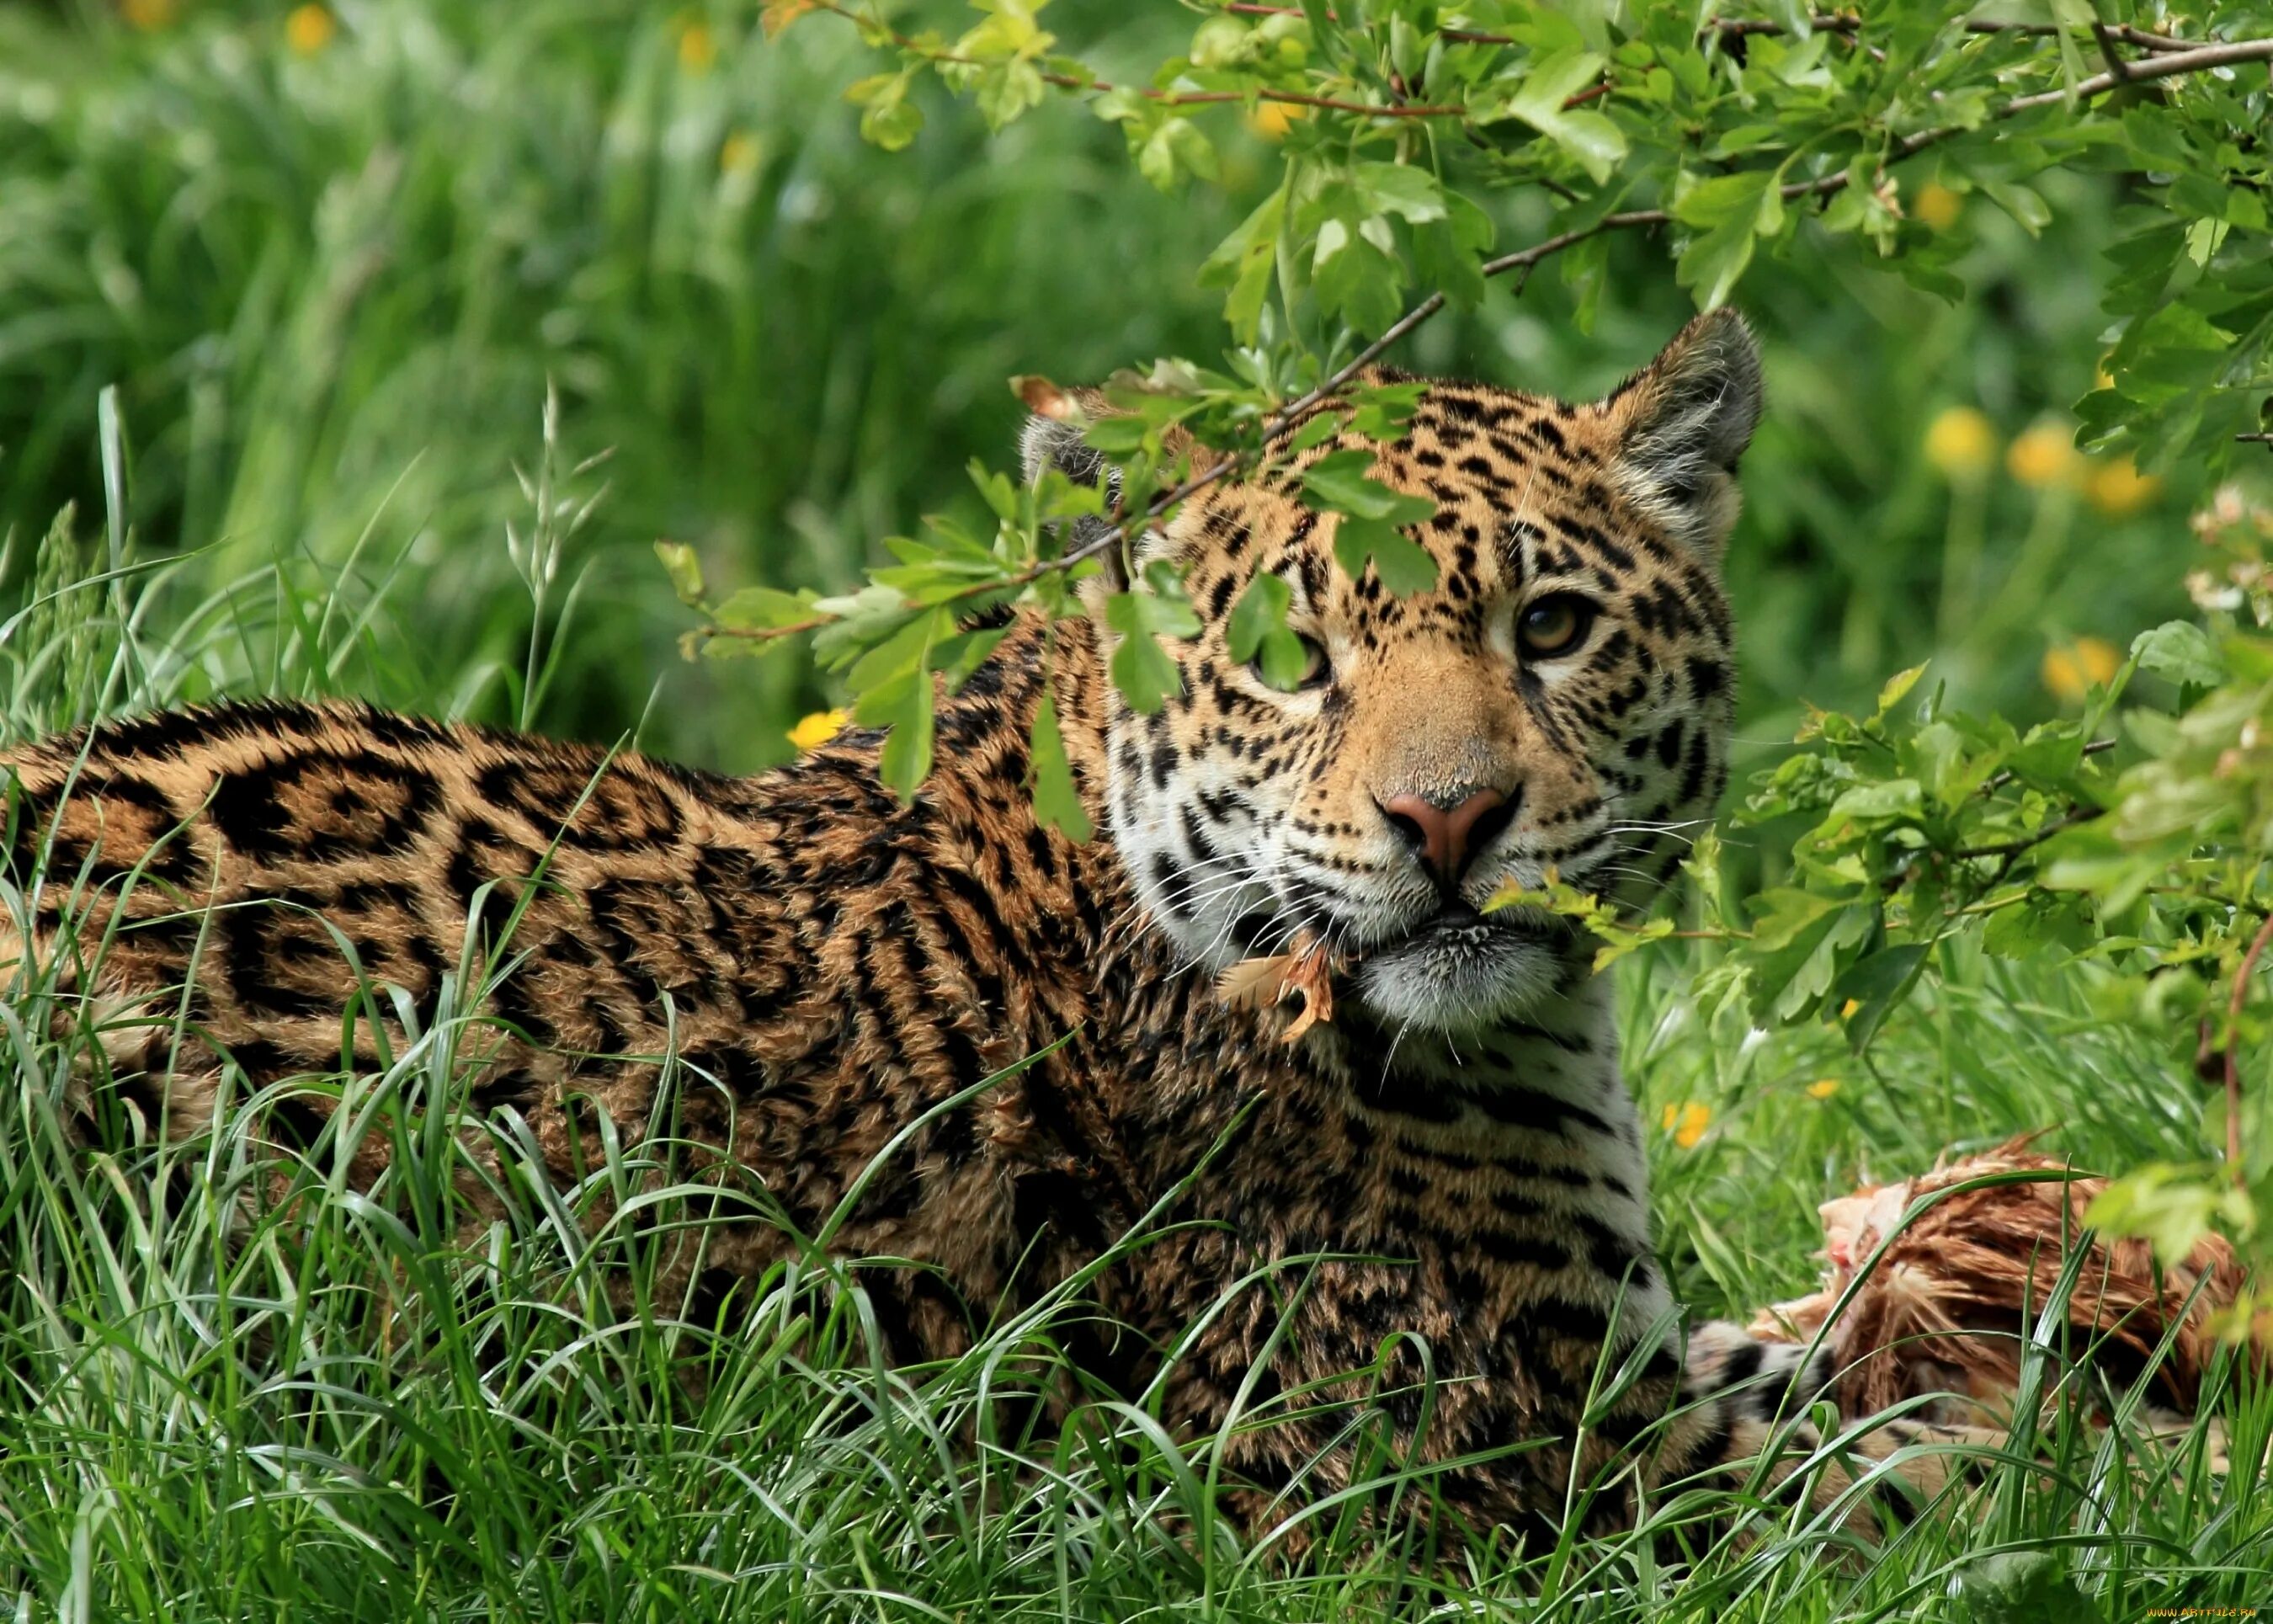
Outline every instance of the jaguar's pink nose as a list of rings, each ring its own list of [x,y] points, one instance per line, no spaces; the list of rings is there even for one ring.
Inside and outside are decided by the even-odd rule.
[[[1448,887],[1457,883],[1466,870],[1472,848],[1481,849],[1506,821],[1507,798],[1498,790],[1485,788],[1466,793],[1450,806],[1418,793],[1401,793],[1380,804],[1385,815],[1441,883]]]

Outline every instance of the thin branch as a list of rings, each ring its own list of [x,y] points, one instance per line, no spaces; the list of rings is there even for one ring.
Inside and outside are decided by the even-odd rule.
[[[2014,780],[2017,775],[2008,769],[1994,775],[1976,793],[1982,796],[1991,795]],[[2081,751],[2082,756],[2087,757],[2113,749],[2119,741],[2112,739],[2101,739],[2087,741]]]
[[[2029,836],[2015,841],[1956,849],[1946,853],[1950,860],[1968,860],[1992,857],[2014,858],[2044,843],[2066,830],[2097,819],[2104,815],[2104,808],[2079,807],[2044,825]]]
[[[2119,80],[2112,72],[2081,81],[2073,88],[2049,91],[2013,100],[1998,109],[1998,117],[2098,95],[2124,83],[2133,83],[2252,62],[2273,61],[2273,38],[2226,42],[2157,56],[2129,65],[2128,79]]]
[[[2104,48],[2118,42],[2151,52],[2187,50],[2201,43],[2122,25],[2094,24],[2091,30]],[[1968,19],[1959,26],[1963,33],[1979,35],[2010,34],[2029,37],[2048,37],[2069,32],[2060,25]],[[1764,19],[1717,19],[1708,26],[1726,36],[1785,34],[1789,31],[1783,24]],[[1812,31],[1852,35],[1859,33],[1864,26],[1861,18],[1844,14],[1819,14],[1809,19]]]
[[[2149,51],[2186,50],[2200,43],[2121,25],[2097,24],[2092,29],[2104,44],[2120,42]],[[1984,35],[2007,34],[2023,36],[2048,36],[2066,32],[2059,25],[1970,19],[1960,25],[1964,33]],[[1768,19],[1714,19],[1701,29],[1729,37],[1788,34],[1785,23]],[[1808,19],[1812,31],[1851,35],[1861,32],[1862,19],[1848,14],[1817,13]],[[1510,35],[1460,29],[1441,29],[1437,36],[1452,42],[1512,46],[1520,42]],[[1304,15],[1300,7],[1233,1],[1221,9],[1230,14],[1261,17]],[[1335,12],[1327,11],[1329,20],[1339,21]]]

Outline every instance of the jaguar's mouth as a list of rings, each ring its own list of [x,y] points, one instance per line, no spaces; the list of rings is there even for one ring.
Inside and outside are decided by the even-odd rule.
[[[1455,898],[1400,932],[1358,947],[1338,944],[1335,935],[1302,929],[1287,936],[1282,925],[1273,943],[1279,952],[1255,951],[1274,916],[1257,914],[1236,921],[1233,933],[1251,954],[1223,971],[1218,987],[1232,1002],[1282,1003],[1299,995],[1307,1014],[1289,1030],[1296,1036],[1318,1021],[1331,1021],[1337,987],[1349,990],[1380,1019],[1445,1032],[1472,1029],[1504,1020],[1554,992],[1566,978],[1578,935],[1570,921],[1535,907],[1518,906],[1485,913]]]
[[[1405,933],[1354,954],[1350,971],[1358,997],[1384,1020],[1444,1031],[1474,1029],[1513,1016],[1554,993],[1564,977],[1577,936],[1569,921],[1535,907],[1515,906],[1486,914],[1454,899]]]

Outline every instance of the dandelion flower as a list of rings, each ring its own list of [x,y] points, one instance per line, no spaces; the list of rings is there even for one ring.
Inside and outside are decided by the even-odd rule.
[[[1264,100],[1245,115],[1243,121],[1250,131],[1264,139],[1275,142],[1282,140],[1294,124],[1310,116],[1312,109],[1306,105]]]
[[[325,49],[337,33],[337,22],[330,11],[321,4],[304,4],[292,10],[285,19],[285,37],[288,47],[295,55],[311,56]]]
[[[714,64],[717,55],[717,41],[708,26],[699,21],[688,21],[682,26],[678,35],[677,49],[679,64],[683,71],[692,75],[706,74]]]
[[[844,728],[849,719],[849,712],[842,708],[811,713],[800,719],[787,733],[788,740],[800,750],[812,750],[825,745]]]
[[[2084,476],[2084,494],[2094,508],[2106,516],[2119,518],[2127,516],[2152,504],[2161,493],[2162,481],[2157,477],[2141,473],[2131,457],[2125,455],[2094,463]]]
[[[1673,1139],[1677,1146],[1683,1149],[1693,1148],[1701,1139],[1711,1122],[1712,1114],[1709,1107],[1699,1101],[1690,1101],[1665,1106],[1662,1115],[1662,1126]]]
[[[1820,1101],[1829,1099],[1838,1093],[1840,1086],[1839,1079],[1832,1078],[1825,1078],[1811,1083],[1806,1087],[1805,1092],[1811,1098]]]
[[[1974,479],[1987,470],[1996,452],[1996,432],[1988,417],[1976,408],[1954,406],[1939,413],[1928,427],[1924,441],[1925,456],[1944,476],[1954,479]]]
[[[746,174],[757,169],[762,154],[759,141],[746,132],[737,130],[727,134],[720,146],[719,166],[722,172],[732,175]]]
[[[1935,232],[1946,232],[1957,223],[1963,212],[1964,203],[1961,194],[1938,183],[1929,183],[1920,189],[1912,201],[1911,214]]]
[[[2040,673],[2046,690],[2063,702],[2079,703],[2093,686],[2103,686],[2111,680],[2121,665],[2121,654],[2113,645],[2097,637],[2084,636],[2066,644],[2054,645],[2044,655]]]
[[[2006,458],[2007,470],[2018,482],[2038,490],[2073,482],[2082,461],[2073,444],[2073,434],[2064,426],[2049,421],[2030,427],[2013,440]]]

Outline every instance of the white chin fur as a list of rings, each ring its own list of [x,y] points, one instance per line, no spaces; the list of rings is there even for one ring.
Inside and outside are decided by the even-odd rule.
[[[1563,960],[1549,944],[1534,939],[1504,936],[1481,944],[1423,941],[1407,944],[1363,959],[1354,976],[1358,996],[1384,1023],[1429,1031],[1456,1033],[1476,1030],[1523,1014],[1553,995],[1562,974]]]

